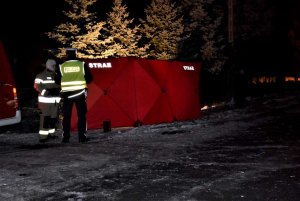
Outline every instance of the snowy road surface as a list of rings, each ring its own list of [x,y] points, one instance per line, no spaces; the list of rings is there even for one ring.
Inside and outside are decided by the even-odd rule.
[[[300,196],[300,94],[271,95],[249,101],[245,108],[223,108],[205,112],[201,118],[193,121],[144,126],[133,128],[114,129],[108,133],[104,133],[100,130],[89,130],[88,135],[92,140],[85,144],[77,144],[77,136],[73,133],[70,144],[61,144],[59,139],[43,144],[38,144],[37,133],[31,133],[15,132],[7,130],[0,133],[0,200],[89,200],[118,201],[272,201],[298,201]]]

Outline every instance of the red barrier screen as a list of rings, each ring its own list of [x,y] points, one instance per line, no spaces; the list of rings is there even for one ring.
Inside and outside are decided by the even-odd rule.
[[[171,61],[140,59],[142,58],[113,58],[111,59],[87,60],[95,81],[88,85],[89,89],[87,101],[88,108],[87,121],[88,129],[95,129],[102,128],[103,121],[108,120],[111,122],[111,127],[120,127],[164,123],[178,121],[195,119],[200,116],[200,93],[199,89],[200,63]],[[76,130],[77,120],[75,109],[73,107],[72,124],[72,130]]]

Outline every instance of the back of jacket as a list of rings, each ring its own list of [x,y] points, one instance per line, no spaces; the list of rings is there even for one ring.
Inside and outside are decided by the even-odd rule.
[[[61,96],[60,95],[60,87],[56,82],[55,84],[55,79],[56,73],[45,69],[45,70],[38,74],[35,79],[34,86],[34,87],[38,92],[40,96],[49,97]]]

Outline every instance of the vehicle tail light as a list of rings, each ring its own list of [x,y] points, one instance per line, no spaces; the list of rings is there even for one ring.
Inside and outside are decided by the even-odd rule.
[[[17,92],[16,87],[13,87],[13,91],[14,99],[17,99]]]
[[[18,108],[18,102],[17,91],[16,87],[13,87],[13,92],[15,103],[15,108]]]
[[[7,104],[15,108],[18,108],[18,104],[17,91],[15,87],[14,86],[12,90],[13,92],[13,100],[11,100],[7,101]]]

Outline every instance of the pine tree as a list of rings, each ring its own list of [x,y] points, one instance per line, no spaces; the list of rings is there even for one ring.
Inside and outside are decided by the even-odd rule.
[[[98,22],[97,24],[89,25],[91,24],[86,25],[86,27],[87,33],[80,35],[76,37],[76,41],[72,42],[72,47],[78,48],[77,49],[77,56],[80,58],[87,58],[91,59],[102,58],[107,58],[116,54],[116,48],[112,47],[114,46],[114,38],[111,36],[107,36],[104,34],[102,34],[104,27],[106,23],[104,22]]]
[[[113,50],[114,54],[113,56],[118,57],[136,56],[137,57],[147,57],[147,52],[148,46],[144,44],[144,48],[139,46],[139,42],[141,38],[139,31],[139,26],[134,24],[134,19],[129,17],[129,12],[128,14],[126,5],[122,5],[122,0],[115,0],[113,6],[112,11],[108,13],[107,24],[105,27],[105,31],[107,32],[110,37],[113,37],[113,43],[110,48]]]
[[[198,59],[202,61],[204,67],[210,71],[214,73],[218,73],[221,71],[224,64],[225,63],[224,50],[226,44],[224,38],[224,30],[221,28],[224,22],[224,6],[221,6],[220,3],[215,0],[181,0],[183,6],[186,18],[186,31],[190,37],[185,40],[182,46],[181,56],[187,59]]]
[[[176,59],[178,55],[178,46],[181,40],[182,40],[184,28],[183,23],[183,18],[179,15],[180,7],[173,3],[169,0],[152,0],[150,5],[144,10],[146,15],[145,19],[140,19],[142,26],[141,30],[146,41],[150,46],[150,53],[149,57],[157,59],[169,60],[170,59]]]
[[[64,0],[67,4],[70,9],[66,11],[62,11],[66,19],[66,22],[61,24],[54,28],[53,32],[47,32],[46,35],[51,39],[52,39],[58,43],[59,48],[57,56],[60,58],[64,56],[66,47],[72,47],[72,42],[77,41],[77,37],[82,34],[87,32],[87,29],[93,25],[95,18],[95,13],[89,12],[88,8],[94,4],[98,0],[82,0],[78,1],[68,0]]]

